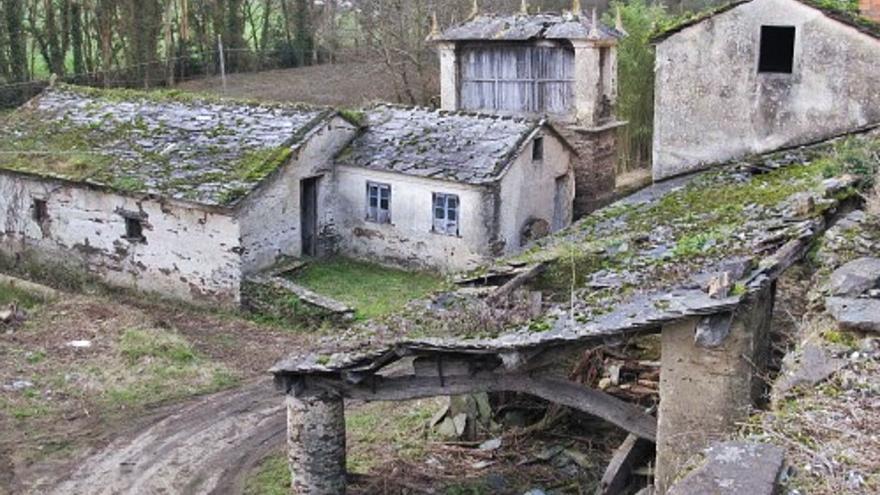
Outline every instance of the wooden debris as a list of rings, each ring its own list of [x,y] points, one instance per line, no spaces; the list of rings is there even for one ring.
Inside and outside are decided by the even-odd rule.
[[[624,493],[634,474],[634,470],[653,456],[655,448],[653,444],[634,435],[630,434],[622,444],[616,450],[612,459],[603,476],[599,487],[595,493],[599,495],[613,495]]]

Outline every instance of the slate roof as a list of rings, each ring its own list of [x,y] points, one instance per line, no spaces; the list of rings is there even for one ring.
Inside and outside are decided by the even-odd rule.
[[[872,37],[880,38],[880,24],[860,15],[857,10],[850,8],[835,8],[829,0],[794,0],[820,11],[828,17],[850,26]],[[737,0],[709,10],[693,14],[659,30],[651,39],[651,43],[659,43],[688,28],[754,0]],[[843,6],[845,2],[839,2]]]
[[[165,92],[151,93],[122,90],[101,90],[68,86],[62,86],[48,90],[0,122],[0,169],[4,169],[102,186],[127,193],[149,194],[213,206],[230,206],[247,194],[288,160],[292,152],[319,123],[335,113],[329,110],[288,105],[266,105]]]
[[[337,158],[337,164],[405,174],[415,176],[475,184],[492,182],[501,175],[526,139],[541,126],[542,122],[517,118],[435,110],[423,108],[388,105],[378,105],[366,111],[364,118],[364,129]]]
[[[496,354],[503,359],[511,353],[602,342],[606,339],[657,332],[665,324],[686,318],[729,312],[777,279],[791,264],[803,258],[842,202],[856,195],[857,178],[846,174],[836,179],[824,179],[829,157],[837,156],[839,141],[778,152],[657,184],[580,220],[573,226],[543,240],[523,255],[501,259],[459,282],[474,285],[434,296],[430,301],[411,302],[401,313],[357,324],[301,346],[273,367],[274,374],[290,376],[344,374],[348,377],[368,375],[406,356],[434,354]],[[542,265],[545,269],[525,290],[539,290],[543,295],[542,315],[536,317],[530,297],[506,296],[500,305],[485,298],[504,284]],[[851,152],[869,156],[880,148],[880,134],[845,142]],[[731,290],[712,293],[711,285],[720,278],[730,278]]]
[[[448,29],[432,40],[437,41],[521,41],[544,40],[617,40],[623,34],[598,22],[598,38],[591,37],[592,19],[583,14],[577,15],[570,13],[541,13],[528,15],[519,14],[507,15],[485,14]]]

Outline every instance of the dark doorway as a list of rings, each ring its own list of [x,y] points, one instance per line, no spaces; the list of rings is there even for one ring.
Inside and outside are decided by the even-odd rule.
[[[301,205],[302,256],[317,256],[318,198],[318,189],[320,178],[316,177],[302,180],[300,193]]]

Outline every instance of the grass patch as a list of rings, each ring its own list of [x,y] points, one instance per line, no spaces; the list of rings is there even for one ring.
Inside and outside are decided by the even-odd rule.
[[[19,305],[20,308],[28,309],[32,309],[47,301],[42,297],[33,293],[5,283],[0,283],[0,309],[14,303]]]
[[[286,456],[282,453],[277,453],[267,458],[262,464],[256,473],[249,478],[246,484],[244,492],[245,495],[287,495],[290,491],[290,487],[292,480],[291,474],[289,470]]]
[[[191,344],[177,334],[158,329],[131,329],[123,333],[118,344],[118,362],[91,369],[99,381],[105,383],[103,400],[110,409],[115,410],[156,404],[184,397],[214,392],[237,384],[237,377],[224,366],[205,360],[195,352]]]
[[[379,265],[342,258],[335,258],[311,263],[291,277],[294,282],[318,293],[340,301],[356,309],[358,319],[370,319],[386,315],[404,308],[408,302],[424,297],[443,288],[446,284],[444,278],[435,274],[424,272],[411,272],[383,267]]]

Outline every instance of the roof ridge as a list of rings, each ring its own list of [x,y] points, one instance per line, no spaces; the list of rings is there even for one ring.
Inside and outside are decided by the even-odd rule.
[[[542,117],[537,117],[531,118],[527,116],[508,114],[498,114],[485,111],[473,110],[450,110],[417,105],[410,105],[386,102],[381,102],[374,105],[372,108],[384,107],[411,110],[423,111],[427,113],[435,113],[443,116],[447,115],[477,118],[487,120],[508,120],[516,122],[531,123],[536,123],[546,119]]]

